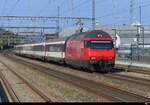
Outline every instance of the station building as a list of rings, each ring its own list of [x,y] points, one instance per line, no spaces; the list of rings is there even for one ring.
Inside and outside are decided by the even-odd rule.
[[[128,45],[132,44],[136,44],[137,42],[137,27],[129,25],[120,25],[116,26],[115,24],[115,26],[105,25],[99,25],[101,26],[96,26],[96,28],[94,29],[103,30],[109,33],[112,37],[112,38],[116,39],[115,38],[117,34],[117,39],[119,38],[119,43],[118,40],[117,40],[117,44],[125,45],[130,44]],[[147,44],[149,43],[150,45],[150,26],[141,26],[145,29],[141,29],[141,31],[139,39],[139,43],[143,43],[143,42]],[[59,34],[59,36],[63,37],[64,36],[69,36],[76,32],[79,29],[75,28],[65,28],[61,30]],[[86,28],[84,28],[83,31],[91,30],[92,29]],[[116,29],[116,33],[115,31]]]

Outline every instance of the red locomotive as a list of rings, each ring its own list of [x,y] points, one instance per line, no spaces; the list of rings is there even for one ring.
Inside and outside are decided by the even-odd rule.
[[[115,50],[113,44],[113,40],[108,33],[105,32],[100,30],[96,30],[94,31],[86,32],[78,34],[76,34],[70,37],[66,42],[66,53],[65,62],[68,64],[78,66],[84,69],[88,69],[92,71],[100,71],[105,72],[109,71],[114,67],[115,57]]]
[[[31,57],[37,58],[41,58],[45,60],[58,62],[60,63],[64,63],[70,65],[90,71],[94,71],[107,72],[111,71],[114,66],[115,62],[115,51],[113,43],[113,40],[109,34],[101,30],[96,30],[92,31],[84,32],[74,34],[71,36],[62,40],[63,39],[58,39],[54,41],[50,42],[46,42],[38,44],[32,44],[16,46],[15,53],[26,56]]]

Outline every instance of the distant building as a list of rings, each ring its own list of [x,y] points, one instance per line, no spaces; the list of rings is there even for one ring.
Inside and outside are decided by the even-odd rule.
[[[55,33],[51,34],[46,34],[43,36],[45,39],[46,40],[50,40],[58,37],[58,33]]]
[[[118,48],[119,45],[130,44],[136,44],[137,32],[137,27],[129,25],[116,25],[118,26],[111,25],[113,26],[109,25],[96,25],[95,29],[98,30],[103,30],[109,33],[115,41],[115,37],[117,37],[116,44]],[[150,39],[150,26],[143,26],[144,28],[144,36],[143,36],[142,31],[141,29],[140,42],[141,43],[143,43],[143,37],[144,37],[144,43],[149,43]],[[71,28],[64,28],[60,31],[59,35],[60,37],[64,37],[72,35],[72,34],[77,32],[78,28],[77,27],[73,27]],[[83,31],[91,30],[93,29],[83,28]],[[116,29],[117,36],[115,36],[115,31],[111,29]]]
[[[137,33],[137,27],[133,26],[123,25],[114,26],[106,25],[99,25],[101,26],[96,26],[96,29],[100,29],[105,31],[108,32],[115,40],[115,31],[111,29],[116,29],[116,32],[117,34],[120,38],[120,44],[134,44],[136,43]],[[150,39],[150,26],[143,26],[144,28],[144,37],[141,29],[140,39],[140,43],[143,43],[143,36],[144,38],[144,43],[149,43]]]

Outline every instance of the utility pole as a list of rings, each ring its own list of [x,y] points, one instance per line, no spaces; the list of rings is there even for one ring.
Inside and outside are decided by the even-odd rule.
[[[60,7],[58,5],[57,10],[57,17],[58,15],[57,26],[58,36],[56,37],[59,37],[60,25],[60,18],[59,20],[60,14]]]
[[[7,36],[7,45],[9,48],[10,44],[10,36]]]
[[[94,31],[95,29],[95,19],[96,21],[95,17],[96,13],[95,8],[95,0],[92,0],[92,26]]]
[[[140,51],[139,47],[140,42],[139,38],[140,40],[141,29],[141,25],[137,25],[137,48],[138,60],[139,62],[139,49]]]
[[[46,40],[44,33],[44,29],[41,29],[41,31],[42,41],[45,42]]]
[[[72,17],[74,14],[74,0],[71,0],[72,10]]]
[[[114,43],[116,49],[117,47],[116,43],[117,45],[117,29],[112,29],[114,32],[115,36],[114,41],[115,39],[115,45]]]
[[[144,27],[143,25],[141,28],[142,29],[143,39],[143,48],[144,50],[145,38],[144,40],[145,36]]]
[[[139,48],[140,40],[141,28],[141,24],[138,22],[131,24],[136,27],[137,27],[137,36],[136,34],[137,40],[137,44],[136,42],[137,48],[137,52],[138,60],[139,62]]]
[[[140,24],[142,24],[142,10],[141,6],[139,6],[139,10],[140,20]]]
[[[114,19],[116,16],[115,17],[116,10],[116,0],[112,0],[113,9],[113,13]]]
[[[141,27],[142,31],[143,41],[143,46],[142,57],[143,62],[142,60],[143,63],[144,59],[144,52],[145,47],[144,43],[145,45],[144,35],[145,37],[144,33],[145,35],[144,30],[144,26]]]
[[[132,24],[133,20],[133,0],[130,0],[130,24]]]

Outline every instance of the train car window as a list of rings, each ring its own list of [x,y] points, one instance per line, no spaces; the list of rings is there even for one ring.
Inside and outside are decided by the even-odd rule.
[[[47,45],[47,51],[54,52],[64,52],[65,50],[65,45],[63,44],[55,44],[51,45]]]
[[[51,52],[55,52],[55,46],[53,45],[47,45],[46,48],[47,46],[47,51]]]
[[[16,49],[20,50],[23,50],[23,47],[19,47]]]
[[[23,50],[23,47],[19,47],[19,50]]]
[[[52,49],[51,45],[46,45],[46,51],[51,51],[52,50],[51,47]]]
[[[16,47],[15,50],[19,50],[19,47]]]
[[[42,46],[43,45],[36,45],[38,46],[34,46],[34,51],[43,51]]]
[[[24,50],[28,51],[32,51],[32,46],[27,46],[23,48]]]
[[[58,45],[54,45],[53,48],[54,53],[55,52],[59,52],[58,49]]]
[[[90,48],[93,49],[112,49],[113,47],[113,42],[112,41],[98,40],[93,40],[95,41],[90,41]]]
[[[65,45],[64,43],[61,47],[61,51],[64,52],[65,52]]]

